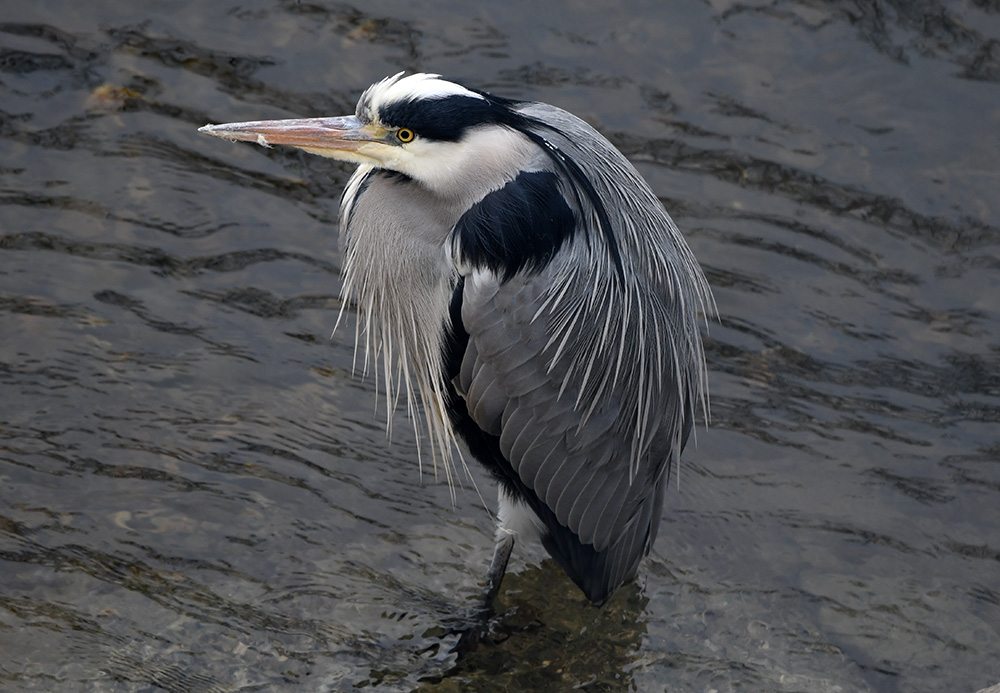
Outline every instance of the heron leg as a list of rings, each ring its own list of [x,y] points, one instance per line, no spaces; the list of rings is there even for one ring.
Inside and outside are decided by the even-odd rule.
[[[485,613],[491,613],[494,601],[498,594],[515,541],[515,534],[500,529],[490,566],[486,578],[486,585],[483,592],[483,605]]]
[[[478,643],[486,637],[490,631],[490,619],[494,613],[493,604],[498,594],[515,541],[515,534],[500,529],[490,566],[487,572],[485,586],[482,593],[480,604],[469,620],[463,623],[459,627],[448,629],[454,633],[458,633],[459,639],[450,651],[461,656],[476,649]]]

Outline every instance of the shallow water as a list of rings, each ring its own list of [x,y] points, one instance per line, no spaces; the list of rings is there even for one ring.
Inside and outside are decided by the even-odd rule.
[[[0,611],[0,688],[73,691],[389,690],[972,691],[1000,681],[1000,7],[990,2],[712,2],[704,3],[510,3],[483,8],[449,3],[55,3],[9,3],[0,22]],[[492,552],[491,519],[468,478],[451,494],[426,457],[421,475],[409,421],[395,413],[391,443],[373,379],[352,378],[353,324],[329,338],[340,307],[335,215],[349,167],[292,151],[228,144],[196,133],[207,122],[348,113],[365,85],[401,69],[435,70],[496,93],[557,103],[595,124],[637,164],[681,226],[714,287],[722,319],[708,328],[712,425],[700,428],[667,499],[661,533],[638,586],[622,589],[602,610],[592,609],[538,549],[518,551],[505,585],[497,640],[456,664],[439,624],[469,606]],[[489,507],[494,490],[478,470],[472,472]]]

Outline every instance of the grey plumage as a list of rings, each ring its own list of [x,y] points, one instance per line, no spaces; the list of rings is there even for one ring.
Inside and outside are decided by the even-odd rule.
[[[547,104],[506,101],[429,75],[396,76],[374,85],[362,97],[354,120],[344,120],[354,139],[362,129],[374,148],[365,149],[343,136],[288,139],[286,129],[261,123],[211,126],[210,134],[288,144],[361,164],[345,190],[341,213],[345,298],[359,306],[357,350],[364,353],[364,370],[377,358],[390,408],[404,395],[415,421],[429,433],[434,453],[452,480],[455,443],[461,439],[500,482],[500,539],[512,531],[537,530],[545,546],[596,604],[633,576],[656,536],[667,478],[688,439],[699,403],[707,413],[707,382],[697,314],[710,316],[715,309],[707,282],[678,229],[636,170],[606,139],[577,117]]]

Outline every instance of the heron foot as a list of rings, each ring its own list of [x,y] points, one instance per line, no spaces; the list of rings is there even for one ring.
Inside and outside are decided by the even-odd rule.
[[[497,632],[495,614],[490,610],[477,610],[464,619],[457,619],[444,626],[449,634],[459,636],[449,652],[461,657],[476,650],[480,642],[490,640]]]
[[[479,605],[467,617],[457,622],[445,625],[447,631],[452,634],[458,634],[459,638],[450,651],[461,656],[476,649],[480,641],[497,636],[499,632],[496,627],[494,603],[499,591],[515,541],[513,534],[500,531],[498,536],[490,566],[486,576],[485,586],[481,595]]]

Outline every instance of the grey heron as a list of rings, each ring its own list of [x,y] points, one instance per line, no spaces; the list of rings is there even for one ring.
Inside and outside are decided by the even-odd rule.
[[[688,440],[699,405],[707,410],[706,369],[698,318],[715,312],[706,278],[680,232],[641,175],[611,143],[581,119],[549,104],[505,99],[431,74],[398,74],[371,85],[362,95],[352,116],[206,125],[200,131],[227,139],[290,146],[358,165],[343,194],[340,223],[345,304],[353,300],[359,312],[355,349],[380,363],[389,407],[405,394],[419,432],[425,430],[451,481],[457,450],[466,450],[489,471],[498,484],[499,505],[495,552],[487,577],[487,604],[495,597],[516,537],[536,537],[593,604],[602,605],[614,590],[635,577],[657,534],[668,478]]]

